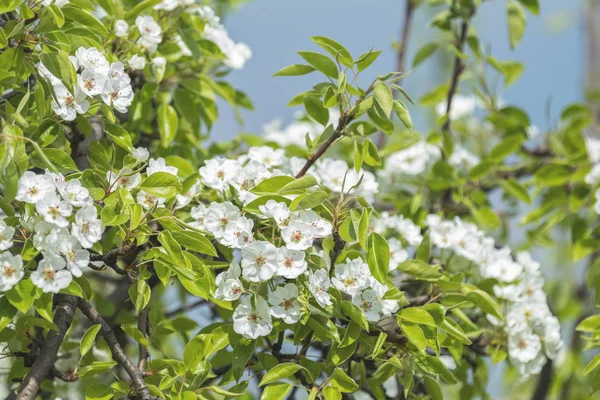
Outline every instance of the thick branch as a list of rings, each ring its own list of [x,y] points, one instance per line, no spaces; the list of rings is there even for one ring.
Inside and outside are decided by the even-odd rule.
[[[148,307],[144,307],[139,315],[138,322],[138,328],[147,340],[148,337],[149,329],[148,311]],[[147,347],[141,343],[139,343],[139,350],[138,369],[145,372],[146,362],[149,355]]]
[[[101,325],[101,333],[110,348],[113,358],[118,363],[123,367],[131,379],[137,393],[137,399],[144,400],[156,399],[150,393],[149,389],[144,380],[144,374],[136,366],[127,355],[117,340],[111,328],[89,302],[81,298],[77,298],[77,305],[82,312],[92,323]]]
[[[54,364],[56,360],[59,349],[63,341],[64,337],[72,322],[76,306],[76,301],[73,296],[61,295],[56,295],[57,303],[55,315],[53,320],[58,330],[50,330],[33,365],[22,384],[18,392],[17,400],[31,400],[35,398],[44,379],[50,374],[55,371]]]
[[[116,272],[121,275],[126,275],[126,271],[117,266],[117,261],[118,257],[122,257],[127,256],[133,253],[138,247],[134,244],[123,244],[123,245],[104,254],[90,254],[90,260],[95,262],[100,261],[112,269]]]
[[[296,176],[296,178],[303,177],[306,173],[311,167],[327,150],[337,139],[341,137],[347,125],[352,121],[354,117],[350,115],[346,114],[342,114],[339,119],[337,127],[330,137],[324,142],[314,154],[309,157],[306,163],[300,171]]]

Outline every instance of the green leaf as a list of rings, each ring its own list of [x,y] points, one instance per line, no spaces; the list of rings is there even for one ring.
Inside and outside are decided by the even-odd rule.
[[[114,396],[113,389],[106,385],[98,383],[91,383],[86,389],[85,400],[110,400]]]
[[[522,38],[525,32],[526,24],[526,17],[521,7],[518,3],[513,0],[509,0],[507,5],[508,25],[510,45],[513,50]]]
[[[185,231],[175,231],[171,232],[172,236],[175,240],[177,242],[189,250],[195,251],[200,253],[218,257],[216,250],[212,243],[202,234],[198,232],[190,231]]]
[[[130,134],[124,129],[118,125],[106,123],[104,129],[105,132],[116,145],[130,152],[134,151],[133,150],[133,146]]]
[[[283,363],[276,366],[267,372],[261,380],[258,386],[264,386],[279,380],[287,378],[293,375],[303,367],[299,364],[291,363]]]
[[[450,384],[454,384],[458,382],[458,380],[455,375],[451,372],[439,358],[435,356],[427,356],[427,362],[440,376],[446,383]]]
[[[342,395],[339,389],[339,388],[331,386],[326,386],[323,390],[323,395],[325,396],[325,400],[342,400]]]
[[[539,15],[539,0],[518,0],[522,5],[535,15]]]
[[[387,242],[382,236],[375,232],[373,232],[369,235],[368,242],[368,263],[369,269],[374,278],[380,282],[385,283],[388,272],[390,252]]]
[[[73,65],[64,52],[53,52],[51,53],[45,53],[41,54],[40,59],[44,66],[68,88],[71,93],[73,93],[73,86],[76,75]]]
[[[263,391],[260,398],[262,400],[279,400],[286,399],[288,394],[292,388],[292,385],[288,383],[277,383],[279,384],[274,384],[266,387]]]
[[[351,55],[349,51],[342,45],[336,41],[332,39],[326,37],[320,36],[315,36],[311,38],[313,41],[324,49],[342,64],[350,68],[354,67],[353,66],[353,60]]]
[[[364,70],[370,66],[378,57],[381,53],[381,49],[376,51],[370,50],[370,51],[361,55],[355,63],[357,66],[358,71],[360,72]]]
[[[304,51],[299,51],[298,54],[308,62],[312,66],[327,76],[336,79],[338,78],[338,68],[335,63],[328,57],[322,54],[316,52]]]
[[[174,139],[177,133],[179,122],[177,113],[173,107],[166,104],[162,104],[158,109],[158,126],[161,138],[161,145],[164,147],[169,147],[171,143]]]
[[[278,190],[278,193],[283,193],[300,190],[307,189],[312,187],[318,185],[318,181],[314,177],[309,175],[306,175],[299,178],[293,180],[286,184]]]
[[[398,322],[402,331],[407,338],[420,352],[424,352],[427,346],[427,341],[424,334],[422,329],[419,325],[408,322],[403,321],[398,316]]]
[[[424,377],[424,381],[427,393],[430,397],[431,400],[442,400],[444,399],[442,390],[438,382],[429,376],[425,375]]]
[[[289,183],[295,181],[295,178],[290,176],[284,176],[283,175],[269,178],[264,180],[249,191],[255,194],[272,194],[276,193],[283,187]]]
[[[522,184],[515,180],[508,180],[500,182],[504,189],[505,193],[510,195],[528,204],[531,204],[531,199],[527,190]]]
[[[394,100],[393,104],[393,108],[396,114],[403,124],[412,132],[413,126],[412,119],[408,110],[405,104],[398,100]]]
[[[412,67],[414,68],[416,67],[428,58],[435,53],[435,52],[439,47],[439,43],[435,42],[429,42],[422,46],[417,52],[413,60]]]
[[[479,289],[474,289],[467,292],[467,297],[471,302],[477,306],[486,313],[491,315],[503,321],[503,316],[500,307],[497,303],[488,293],[483,291]]]
[[[232,373],[235,380],[239,381],[241,377],[243,372],[246,368],[250,359],[254,353],[256,346],[256,341],[254,340],[242,339],[234,346],[232,356],[233,356],[232,369]]]
[[[319,97],[315,96],[306,96],[304,99],[304,105],[309,116],[313,118],[316,121],[323,125],[327,125],[329,118],[329,111],[323,104]]]
[[[121,325],[121,328],[126,334],[137,342],[145,346],[148,346],[149,344],[148,340],[140,330],[136,326],[132,325]]]
[[[144,11],[149,8],[161,3],[163,1],[161,0],[143,0],[135,5],[134,7],[128,10],[125,14],[124,19],[130,19],[141,14]]]
[[[101,328],[101,324],[97,324],[90,327],[85,333],[82,338],[80,342],[80,358],[83,358],[93,347],[97,334]]]
[[[399,265],[398,268],[401,271],[409,274],[420,280],[431,281],[437,281],[442,277],[442,273],[439,270],[439,266],[433,266],[427,263],[420,260],[407,260]]]
[[[110,370],[117,365],[117,362],[111,361],[95,361],[91,364],[83,367],[79,369],[79,377],[92,376],[101,374],[106,372]]]
[[[352,393],[358,390],[359,388],[358,384],[342,370],[340,368],[336,368],[333,373],[331,377],[331,382],[332,386],[338,389],[342,393]]]
[[[26,280],[22,280],[10,290],[4,293],[10,304],[11,304],[18,310],[23,313],[27,313],[33,304],[37,296],[36,293],[36,288],[30,280]]]
[[[177,177],[167,172],[156,172],[146,178],[143,182],[139,184],[138,188],[143,190],[152,195],[164,198],[172,198],[182,190],[182,185]]]
[[[398,318],[413,323],[435,327],[439,327],[438,326],[433,318],[428,312],[421,308],[417,307],[404,308],[398,315]]]
[[[83,10],[77,7],[67,5],[60,9],[66,18],[79,24],[83,25],[87,28],[92,30],[99,35],[108,35],[108,31],[104,25],[91,13]]]
[[[385,115],[389,118],[391,114],[393,107],[393,98],[391,90],[386,84],[378,80],[374,86],[374,95],[375,101],[379,104]]]
[[[45,148],[44,150],[40,149],[33,152],[29,155],[31,163],[38,167],[43,169],[48,168],[48,160],[51,160],[51,165],[59,172],[64,174],[72,172],[79,171],[73,159],[66,153],[60,149],[50,148]]]
[[[594,333],[595,332],[600,332],[600,315],[596,315],[589,317],[580,322],[576,328],[577,331],[584,332]]]
[[[296,76],[305,75],[311,73],[317,69],[309,65],[299,64],[292,64],[294,65],[287,66],[281,69],[274,74],[273,73],[273,77],[280,76]]]
[[[534,178],[537,184],[541,186],[561,186],[568,182],[572,178],[573,174],[571,170],[568,166],[564,165],[554,164],[548,164],[539,168],[534,174]]]
[[[139,277],[135,283],[129,286],[128,292],[136,311],[137,311],[138,315],[142,309],[147,305],[150,299],[151,290],[145,280]]]
[[[597,354],[592,360],[586,367],[584,371],[584,375],[586,375],[593,371],[600,366],[600,354]]]

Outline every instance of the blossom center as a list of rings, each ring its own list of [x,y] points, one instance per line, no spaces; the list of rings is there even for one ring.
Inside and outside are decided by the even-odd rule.
[[[265,264],[267,260],[265,259],[267,258],[262,255],[256,257],[255,261],[258,266],[261,267]]]
[[[55,271],[52,269],[46,269],[43,274],[46,281],[50,281],[54,280],[55,276]]]
[[[8,278],[11,278],[16,272],[16,271],[12,266],[8,265],[3,267],[3,275]]]
[[[299,243],[301,240],[303,236],[302,232],[298,230],[294,231],[293,231],[291,235],[291,241],[294,243]]]

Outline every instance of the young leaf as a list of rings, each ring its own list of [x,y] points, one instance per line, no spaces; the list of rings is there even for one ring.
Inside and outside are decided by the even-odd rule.
[[[322,54],[316,52],[304,51],[299,51],[298,54],[308,62],[312,66],[327,76],[331,78],[337,79],[338,75],[338,68],[335,63],[328,57]]]
[[[81,358],[90,351],[93,347],[97,334],[101,328],[101,324],[97,324],[92,326],[86,331],[81,340],[80,345],[80,358]]]

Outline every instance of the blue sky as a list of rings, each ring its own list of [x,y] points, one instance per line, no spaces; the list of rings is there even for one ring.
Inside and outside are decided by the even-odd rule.
[[[233,72],[229,78],[233,85],[246,92],[254,102],[257,111],[244,113],[245,121],[243,126],[238,125],[231,111],[224,104],[221,108],[221,117],[212,134],[213,141],[227,140],[240,131],[260,133],[264,123],[275,118],[292,119],[297,108],[286,108],[287,102],[295,95],[310,88],[319,79],[315,76],[272,78],[272,74],[283,66],[302,61],[296,50],[319,50],[310,40],[311,36],[319,35],[332,37],[346,46],[355,57],[373,47],[384,51],[370,69],[372,73],[369,78],[394,70],[395,54],[391,44],[398,36],[405,2],[396,0],[306,0],[302,1],[280,0],[252,0],[227,17],[225,24],[233,40],[246,42],[253,49],[253,57],[242,70]],[[509,49],[506,22],[505,1],[484,1],[478,12],[474,23],[483,44],[499,60],[511,59],[524,62],[527,67],[520,80],[505,92],[497,84],[501,96],[510,103],[523,107],[530,115],[533,123],[543,129],[547,128],[546,105],[549,100],[554,121],[566,104],[582,98],[585,43],[581,26],[582,0],[542,0],[540,17],[527,13],[528,26],[525,36],[515,51]],[[448,72],[440,71],[440,59],[432,58],[416,69],[404,82],[405,88],[413,98],[418,98],[447,78]],[[409,48],[409,62],[421,45],[436,38],[427,25],[434,12],[430,9],[422,9],[417,12]],[[418,128],[427,128],[417,109],[412,109]]]

